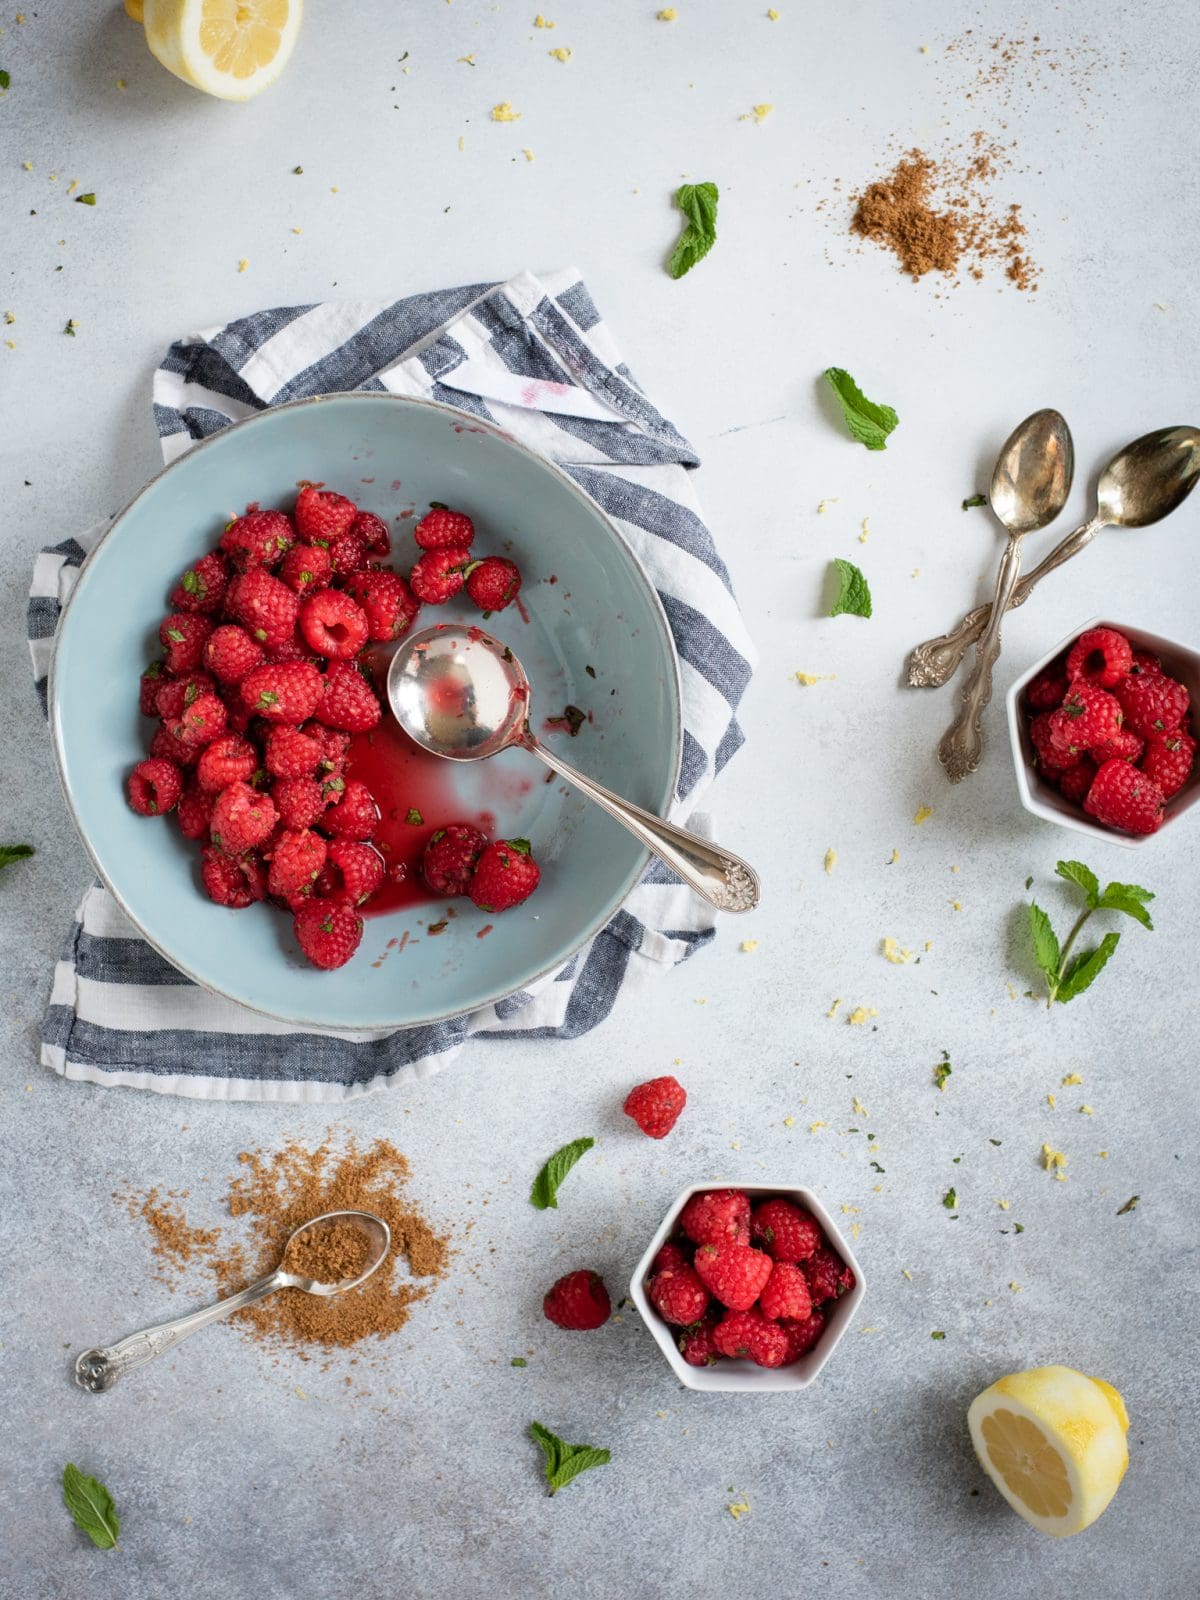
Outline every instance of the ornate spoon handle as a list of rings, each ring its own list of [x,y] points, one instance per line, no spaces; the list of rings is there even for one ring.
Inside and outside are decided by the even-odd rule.
[[[966,614],[955,628],[914,648],[907,661],[907,683],[913,687],[940,687],[952,677],[971,643],[980,637],[991,614],[991,603],[985,603]],[[1105,523],[1097,518],[1077,528],[1056,545],[1039,564],[1018,580],[1009,603],[1011,609],[1023,604],[1040,580],[1086,547]]]
[[[983,711],[991,697],[993,664],[999,653],[1001,624],[1019,577],[1022,534],[1009,537],[1000,565],[990,616],[985,633],[977,645],[975,665],[962,693],[962,704],[958,717],[943,736],[938,749],[939,758],[951,782],[957,783],[976,770],[982,757],[983,743],[981,724]]]

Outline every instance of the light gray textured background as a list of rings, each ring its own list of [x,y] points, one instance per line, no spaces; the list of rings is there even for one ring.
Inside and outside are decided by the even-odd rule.
[[[43,4],[17,27],[9,0],[0,52],[13,84],[0,106],[0,306],[16,313],[0,355],[1,658],[8,688],[3,827],[40,851],[1,881],[5,1261],[4,1600],[390,1596],[821,1596],[1193,1595],[1197,1465],[1194,941],[1200,813],[1136,858],[1136,875],[1159,893],[1152,936],[1129,924],[1114,963],[1089,996],[1053,1015],[1018,996],[1032,980],[1016,914],[1028,873],[1058,917],[1068,898],[1046,884],[1071,838],[1020,811],[996,707],[985,769],[951,793],[931,756],[952,698],[898,691],[903,653],[973,601],[999,550],[987,513],[959,511],[1014,421],[1044,403],[1068,414],[1081,460],[1072,517],[1108,450],[1151,426],[1196,419],[1197,13],[1163,2],[960,7],[950,0],[861,8],[799,0],[681,3],[676,24],[655,22],[655,4],[545,0],[555,33],[533,31],[534,3],[311,4],[299,52],[281,85],[245,109],[204,100],[161,71],[111,3]],[[756,917],[576,1045],[478,1046],[440,1079],[354,1105],[339,1122],[401,1143],[427,1210],[456,1231],[457,1269],[374,1370],[272,1364],[230,1330],[213,1331],[99,1399],[66,1382],[72,1350],[185,1307],[150,1283],[146,1241],[109,1199],[119,1181],[187,1188],[207,1215],[239,1149],[325,1130],[329,1110],[189,1103],[64,1085],[36,1065],[37,1029],[58,944],[89,873],[62,806],[28,679],[21,613],[32,551],[119,506],[158,464],[147,408],[150,369],[172,337],[260,306],[343,294],[379,297],[577,260],[638,374],[703,454],[702,491],[763,653],[744,717],[751,740],[720,786],[720,826],[762,867],[767,893]],[[699,1397],[680,1390],[632,1311],[596,1335],[563,1335],[540,1319],[540,1293],[561,1270],[593,1264],[617,1293],[672,1194],[708,1175],[804,1180],[858,1224],[869,1293],[861,1319],[814,1390],[792,1398]],[[1083,1538],[1056,1545],[1013,1518],[972,1461],[963,1414],[971,1396],[1003,1371],[1058,1359],[1112,1379],[1130,1402],[1132,1468],[1111,1510]],[[844,237],[845,194],[905,145],[966,137],[977,127],[1019,142],[996,194],[1023,202],[1045,279],[1034,297],[986,281],[945,293]],[[1011,620],[997,685],[1100,608],[1195,641],[1197,503],[1155,532],[1109,535]],[[1076,58],[1010,94],[965,95],[972,66],[944,48],[967,25],[985,42],[1003,28]],[[661,270],[675,230],[668,196],[684,174],[721,183],[721,239],[709,261],[678,285]],[[844,364],[904,419],[886,455],[867,455],[833,427],[815,375]],[[120,1552],[102,1556],[76,1536],[57,1498],[65,1459],[105,1478],[125,1517]],[[613,1450],[613,1465],[547,1500],[524,1429],[530,1418]],[[627,1085],[678,1061],[691,1103],[669,1143],[649,1145],[618,1114]],[[835,553],[861,560],[876,593],[873,620],[821,620],[822,574]],[[525,1204],[528,1179],[549,1150],[586,1131],[602,1140],[547,1216]],[[882,935],[931,950],[918,966],[890,967],[878,954]],[[833,997],[879,1009],[873,1030],[825,1018]],[[1087,846],[1101,875],[1131,876],[1133,858],[1114,845]],[[1071,1157],[1065,1185],[1038,1168],[1044,1139]],[[945,1047],[955,1074],[939,1096],[929,1072]],[[851,1126],[878,1131],[879,1176]],[[511,126],[486,119],[504,98],[524,114]],[[77,207],[63,191],[75,176],[99,204]],[[790,679],[796,668],[838,677],[806,690]],[[760,127],[738,116],[764,100],[776,108]]]

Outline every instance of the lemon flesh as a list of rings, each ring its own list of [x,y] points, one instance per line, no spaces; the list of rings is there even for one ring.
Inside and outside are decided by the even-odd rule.
[[[1122,1397],[1113,1386],[1064,1366],[1047,1366],[1003,1377],[977,1397],[968,1410],[968,1424],[973,1444],[982,1466],[1011,1507],[1035,1528],[1058,1538],[1082,1532],[1104,1512],[1114,1495],[1128,1464],[1126,1437],[1128,1418]]]
[[[303,0],[143,0],[143,19],[147,43],[158,60],[181,80],[211,95],[228,100],[247,100],[271,85],[283,71],[294,47],[302,18]]]

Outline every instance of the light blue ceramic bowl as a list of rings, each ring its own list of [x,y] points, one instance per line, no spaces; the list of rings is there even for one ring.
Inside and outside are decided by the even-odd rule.
[[[498,835],[529,837],[543,869],[542,885],[526,904],[491,919],[460,898],[443,933],[429,936],[445,906],[420,905],[370,918],[356,958],[339,972],[319,973],[299,955],[287,916],[266,904],[235,912],[211,904],[198,886],[198,852],[169,820],[139,818],[125,803],[124,777],[145,751],[150,725],[137,711],[138,675],[158,653],[157,632],[169,590],[192,558],[217,543],[223,524],[252,500],[290,505],[299,479],[324,480],[392,523],[395,563],[406,567],[416,552],[400,515],[441,499],[475,518],[481,551],[509,551],[523,569],[526,621],[511,607],[487,624],[517,652],[532,678],[534,724],[574,703],[594,718],[570,743],[569,760],[613,789],[658,812],[668,807],[682,749],[678,670],[669,628],[651,583],[612,522],[565,474],[494,427],[447,406],[382,394],[351,394],[280,406],[231,427],[193,448],[147,485],[121,514],[84,567],[59,627],[50,687],[52,736],[68,804],[97,869],[133,923],[168,960],[198,983],[292,1025],[341,1030],[383,1030],[427,1024],[496,1001],[562,963],[610,919],[646,867],[648,854],[630,835],[516,749],[461,770],[445,763],[461,814],[491,810]],[[468,615],[452,606],[422,613],[426,621]]]

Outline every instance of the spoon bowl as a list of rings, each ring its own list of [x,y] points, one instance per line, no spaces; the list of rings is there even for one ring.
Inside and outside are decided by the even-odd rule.
[[[375,1214],[359,1210],[342,1210],[323,1214],[304,1223],[294,1230],[286,1242],[280,1258],[279,1276],[286,1281],[280,1285],[323,1297],[333,1297],[358,1287],[377,1270],[386,1258],[391,1245],[390,1226]],[[287,1268],[290,1255],[298,1266],[302,1263],[302,1250],[316,1243],[321,1234],[327,1235],[330,1246],[335,1247],[340,1242],[348,1248],[347,1229],[352,1229],[362,1237],[367,1251],[357,1271],[348,1276],[329,1281],[318,1279]]]
[[[1200,476],[1200,430],[1184,425],[1149,432],[1124,448],[1104,468],[1097,487],[1098,518],[1104,525],[1138,528],[1154,524],[1174,511],[1190,494]]]
[[[1063,416],[1051,407],[1029,415],[1011,434],[998,455],[990,483],[989,503],[995,515],[1010,534],[1023,535],[1044,528],[1060,514],[1070,493],[1074,471],[1074,450],[1072,436]]]

